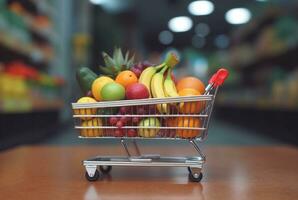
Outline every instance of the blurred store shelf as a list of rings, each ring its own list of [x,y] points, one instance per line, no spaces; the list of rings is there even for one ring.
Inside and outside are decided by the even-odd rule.
[[[7,61],[10,57],[14,59],[19,59],[28,61],[32,63],[34,63],[46,65],[51,61],[53,57],[52,53],[46,53],[36,45],[33,43],[25,43],[15,38],[11,37],[11,35],[7,34],[0,34],[0,50],[2,49],[3,52],[7,52],[11,56],[3,56],[0,61]]]
[[[256,100],[252,101],[234,100],[218,100],[217,105],[217,106],[231,108],[231,107],[237,109],[237,108],[241,109],[242,108],[249,109],[254,108],[252,109],[257,109],[261,111],[287,111],[298,112],[298,105],[294,103],[293,104],[285,103],[284,104],[280,103],[273,102],[272,100],[262,100],[258,99],[256,102]]]
[[[289,70],[293,69],[297,60],[298,50],[298,45],[296,45],[294,46],[289,48],[278,53],[272,55],[262,56],[251,62],[238,67],[245,72],[246,74],[246,72],[258,70],[264,67],[268,67],[272,66],[281,65],[283,66],[283,69],[289,69]]]
[[[24,20],[29,28],[29,30],[40,37],[42,37],[44,41],[49,42],[53,40],[55,34],[52,28],[48,27],[46,27],[38,25],[32,17],[26,16],[26,18]]]
[[[38,112],[43,111],[43,112],[47,111],[58,110],[62,109],[64,103],[62,99],[48,100],[44,99],[40,99],[38,100],[32,100],[34,101],[28,100],[10,100],[5,102],[4,100],[0,101],[0,114],[16,114],[21,113],[26,114],[24,113]]]
[[[60,5],[59,1],[12,0],[0,1],[0,105],[0,150],[4,145],[9,146],[38,140],[45,137],[56,129],[61,124],[60,117],[64,105],[64,101],[61,96],[64,85],[64,77],[56,76],[58,74],[52,67],[54,63],[54,56],[58,48],[57,41],[59,37],[55,31],[54,27],[58,22],[53,20],[57,18],[56,8]]]
[[[233,32],[232,36],[234,44],[236,45],[240,43],[252,41],[253,40],[258,36],[265,26],[268,26],[275,22],[279,15],[280,16],[281,15],[280,10],[272,9],[274,10],[268,10],[258,17],[257,17],[252,21],[245,26],[243,26]]]

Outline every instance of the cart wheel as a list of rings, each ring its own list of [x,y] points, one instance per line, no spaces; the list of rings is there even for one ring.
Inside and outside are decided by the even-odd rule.
[[[107,174],[111,171],[112,167],[113,166],[100,166],[100,171],[105,174]]]
[[[94,176],[90,177],[88,173],[86,171],[85,176],[88,181],[95,181],[99,179],[100,175],[99,170],[98,172],[97,168],[94,174]]]
[[[203,177],[203,174],[200,172],[199,174],[195,173],[194,174],[190,173],[189,172],[189,177],[190,181],[195,182],[200,182]]]

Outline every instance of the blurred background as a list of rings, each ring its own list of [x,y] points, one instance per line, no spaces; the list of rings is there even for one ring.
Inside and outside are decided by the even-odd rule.
[[[297,130],[294,126],[298,119],[298,2],[294,0],[233,0],[211,1],[177,0],[84,0],[0,0],[0,150],[23,144],[76,144],[91,143],[78,140],[73,125],[70,103],[75,101],[82,95],[75,79],[75,70],[80,66],[88,66],[99,74],[98,65],[103,63],[101,55],[102,50],[111,53],[116,46],[134,53],[137,61],[147,60],[158,65],[167,51],[175,51],[182,61],[176,68],[174,74],[179,77],[192,74],[205,81],[222,65],[230,70],[230,77],[221,89],[215,106],[215,110],[210,129],[209,144],[244,145],[298,144]]]

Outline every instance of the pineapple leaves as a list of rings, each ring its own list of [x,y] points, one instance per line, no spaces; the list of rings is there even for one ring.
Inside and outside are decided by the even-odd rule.
[[[106,67],[108,67],[115,66],[115,62],[114,61],[107,53],[103,52],[102,54]]]
[[[99,69],[99,71],[103,74],[112,76],[113,74],[112,70],[111,69],[111,68],[100,66]]]
[[[131,58],[128,50],[125,54],[125,56],[122,55],[124,55],[121,50],[121,49],[116,47],[114,48],[113,57],[110,56],[105,52],[102,53],[103,58],[105,65],[105,67],[100,66],[100,70],[102,73],[112,77],[116,77],[117,76],[119,72],[130,69],[134,62],[134,54]]]
[[[129,58],[129,51],[127,51],[125,55],[124,62],[125,63],[127,63]]]
[[[121,66],[124,62],[124,60],[122,52],[120,48],[115,48],[114,52],[113,59],[115,63],[115,67],[119,70],[121,69]]]
[[[127,62],[126,65],[126,69],[128,69],[133,65],[135,56],[134,54]]]

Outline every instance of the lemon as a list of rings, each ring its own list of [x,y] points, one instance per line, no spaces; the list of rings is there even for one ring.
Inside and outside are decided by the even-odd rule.
[[[76,115],[92,115],[96,114],[96,108],[89,108],[87,109],[75,109],[74,112]],[[93,103],[97,102],[96,100],[90,97],[84,97],[80,98],[77,102],[78,103]],[[81,119],[86,120],[88,120],[92,118],[93,117],[81,117]]]
[[[101,89],[108,83],[114,82],[115,81],[111,78],[106,76],[102,76],[93,81],[91,89],[93,95],[95,99],[99,101],[102,100],[101,95]]]
[[[102,120],[99,118],[93,118],[93,119],[81,122],[83,123],[80,125],[87,128],[81,129],[80,134],[82,135],[80,136],[89,137],[95,137],[102,136],[103,134],[103,130],[100,128],[89,128],[92,127],[102,126]]]

